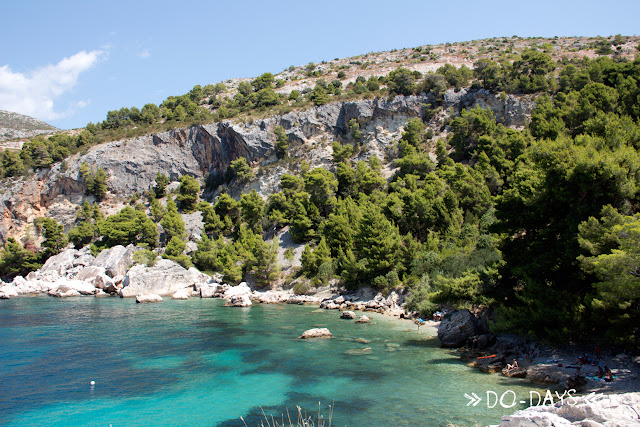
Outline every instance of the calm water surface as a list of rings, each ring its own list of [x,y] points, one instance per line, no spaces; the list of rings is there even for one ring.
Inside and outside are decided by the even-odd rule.
[[[498,424],[501,416],[526,406],[488,409],[485,399],[487,389],[500,395],[511,389],[519,400],[527,400],[531,389],[526,382],[478,372],[463,365],[450,351],[438,348],[438,340],[409,322],[393,320],[377,314],[369,315],[376,324],[361,324],[339,319],[338,311],[321,311],[309,306],[258,305],[248,308],[223,307],[221,300],[201,299],[182,301],[167,300],[159,304],[136,304],[133,299],[91,298],[57,299],[40,297],[0,300],[0,425],[16,426],[77,425],[106,426],[159,425],[244,426],[242,416],[249,427],[259,425],[263,412],[277,417],[300,406],[310,415],[318,412],[318,401],[327,417],[329,404],[334,406],[332,426],[420,426]],[[329,327],[335,338],[330,340],[297,340],[302,331],[314,327]],[[465,393],[475,393],[484,400],[476,406],[469,406]],[[357,338],[367,339],[370,343],[355,342]]]

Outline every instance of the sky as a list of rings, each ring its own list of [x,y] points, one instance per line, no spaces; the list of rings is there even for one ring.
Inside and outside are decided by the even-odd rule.
[[[185,94],[197,84],[204,85],[240,77],[254,77],[266,72],[276,74],[290,66],[400,48],[516,35],[522,37],[639,35],[640,2],[636,0],[570,0],[521,2],[496,0],[349,1],[219,1],[114,0],[97,2],[92,0],[16,1],[3,0],[0,4],[0,108],[33,116],[62,129],[79,128],[105,119],[107,111],[150,103],[159,104],[169,96]]]

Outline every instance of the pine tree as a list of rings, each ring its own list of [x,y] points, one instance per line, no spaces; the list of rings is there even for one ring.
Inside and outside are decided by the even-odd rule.
[[[180,176],[180,181],[179,194],[175,197],[183,212],[188,213],[196,211],[197,209],[198,196],[200,191],[200,186],[196,179],[188,175]]]
[[[37,219],[37,224],[41,231],[45,239],[42,244],[42,246],[47,249],[45,250],[47,257],[58,254],[68,243],[68,238],[63,232],[64,228],[63,225],[59,225],[53,218],[42,217]]]
[[[280,272],[280,268],[277,262],[278,246],[279,246],[277,240],[275,240],[270,243],[267,243],[258,236],[253,253],[255,261],[252,270],[258,286],[263,288],[268,286],[276,280]]]
[[[387,274],[391,270],[398,267],[399,259],[399,254],[401,238],[397,229],[381,212],[378,208],[373,205],[369,205],[364,211],[356,238],[356,255],[358,260],[364,261],[366,268],[365,274],[369,280],[378,276]]]
[[[242,208],[242,217],[252,231],[256,233],[262,233],[262,222],[264,207],[264,202],[255,189],[248,194],[243,194],[241,197],[240,204]]]
[[[93,188],[92,192],[95,196],[97,200],[102,200],[106,194],[107,190],[107,176],[103,168],[98,168],[97,172],[93,178]]]
[[[282,126],[276,126],[274,130],[276,137],[275,147],[276,153],[278,158],[283,158],[288,156],[289,144],[288,136],[286,134]]]
[[[167,212],[163,217],[160,223],[167,235],[168,241],[175,236],[182,238],[185,231],[185,227],[184,222],[181,216],[178,212],[177,207],[174,201],[169,197],[167,200]]]
[[[169,183],[169,178],[164,174],[160,172],[158,172],[155,179],[156,184],[154,188],[155,194],[158,199],[162,198],[166,196],[166,188]]]

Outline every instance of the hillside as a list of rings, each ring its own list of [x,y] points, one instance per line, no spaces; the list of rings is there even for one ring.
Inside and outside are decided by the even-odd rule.
[[[27,273],[70,242],[79,248],[89,244],[93,253],[118,244],[139,244],[151,259],[162,256],[205,271],[221,273],[229,284],[247,281],[256,287],[285,286],[303,294],[328,285],[351,289],[368,285],[385,292],[395,289],[409,295],[407,309],[428,315],[439,307],[469,307],[494,320],[495,330],[514,330],[550,339],[605,339],[634,349],[637,345],[640,296],[637,270],[632,268],[638,245],[636,229],[640,220],[640,59],[636,59],[639,37],[614,36],[609,38],[495,39],[439,46],[425,46],[289,68],[285,72],[194,88],[189,94],[168,98],[163,104],[109,111],[106,119],[74,135],[64,134],[30,140],[19,153],[3,152],[0,234],[5,242],[0,271],[7,278]]]
[[[51,134],[60,130],[38,119],[10,111],[0,110],[0,142],[18,139],[23,139],[42,134]]]

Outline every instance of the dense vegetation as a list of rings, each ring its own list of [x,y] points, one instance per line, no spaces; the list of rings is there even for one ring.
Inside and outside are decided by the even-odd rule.
[[[425,76],[400,68],[384,77],[357,81],[348,91],[404,95],[428,92],[435,94],[435,104],[425,106],[423,117],[410,120],[391,157],[397,169],[390,181],[381,175],[381,160],[356,161],[353,156],[363,149],[357,120],[333,143],[334,169],[310,168],[303,163],[295,174],[282,175],[281,190],[265,201],[254,191],[235,200],[224,192],[212,204],[198,200],[199,184],[192,178],[183,176],[176,201],[164,191],[169,180],[160,173],[144,204],[139,199],[116,215],[103,218],[96,206],[84,205],[68,237],[77,247],[91,243],[96,251],[115,244],[143,244],[155,260],[154,248],[165,246],[163,256],[208,271],[221,271],[228,282],[237,283],[250,273],[260,285],[266,286],[278,278],[277,242],[266,243],[264,236],[288,225],[296,242],[305,243],[300,274],[309,278],[295,287],[298,292],[335,279],[351,289],[368,284],[384,292],[400,286],[411,290],[410,308],[428,315],[440,305],[469,306],[486,309],[496,318],[495,329],[518,331],[549,339],[607,339],[637,349],[640,320],[640,268],[638,261],[640,242],[640,61],[618,61],[605,57],[556,62],[547,53],[532,48],[513,58],[500,61],[479,60],[472,69],[447,66]],[[472,109],[442,123],[442,95],[448,87],[470,87],[504,93],[536,94],[536,106],[527,129],[517,131],[498,124],[490,110]],[[341,84],[320,82],[302,101],[294,95],[286,99],[273,90],[278,83],[268,72],[238,89],[238,94],[215,108],[218,119],[243,111],[308,101],[318,105],[342,94]],[[58,225],[46,222],[42,256],[12,240],[4,247],[0,270],[5,275],[23,274],[63,247],[66,239]],[[3,162],[5,175],[22,160],[24,167],[47,167],[57,146],[35,139],[14,162]],[[185,234],[179,211],[188,212],[201,210],[207,231],[190,257],[184,254]],[[173,98],[154,117],[198,113],[197,96]],[[228,178],[243,182],[251,179],[253,171],[242,157],[233,162]],[[276,128],[274,137],[279,158],[288,157],[289,144],[282,128]],[[451,130],[446,140],[433,138],[435,126]],[[77,143],[64,145],[70,153],[86,145]],[[95,183],[99,172],[87,171],[87,178]],[[117,128],[117,117],[108,119]],[[159,236],[155,224],[163,226]]]

